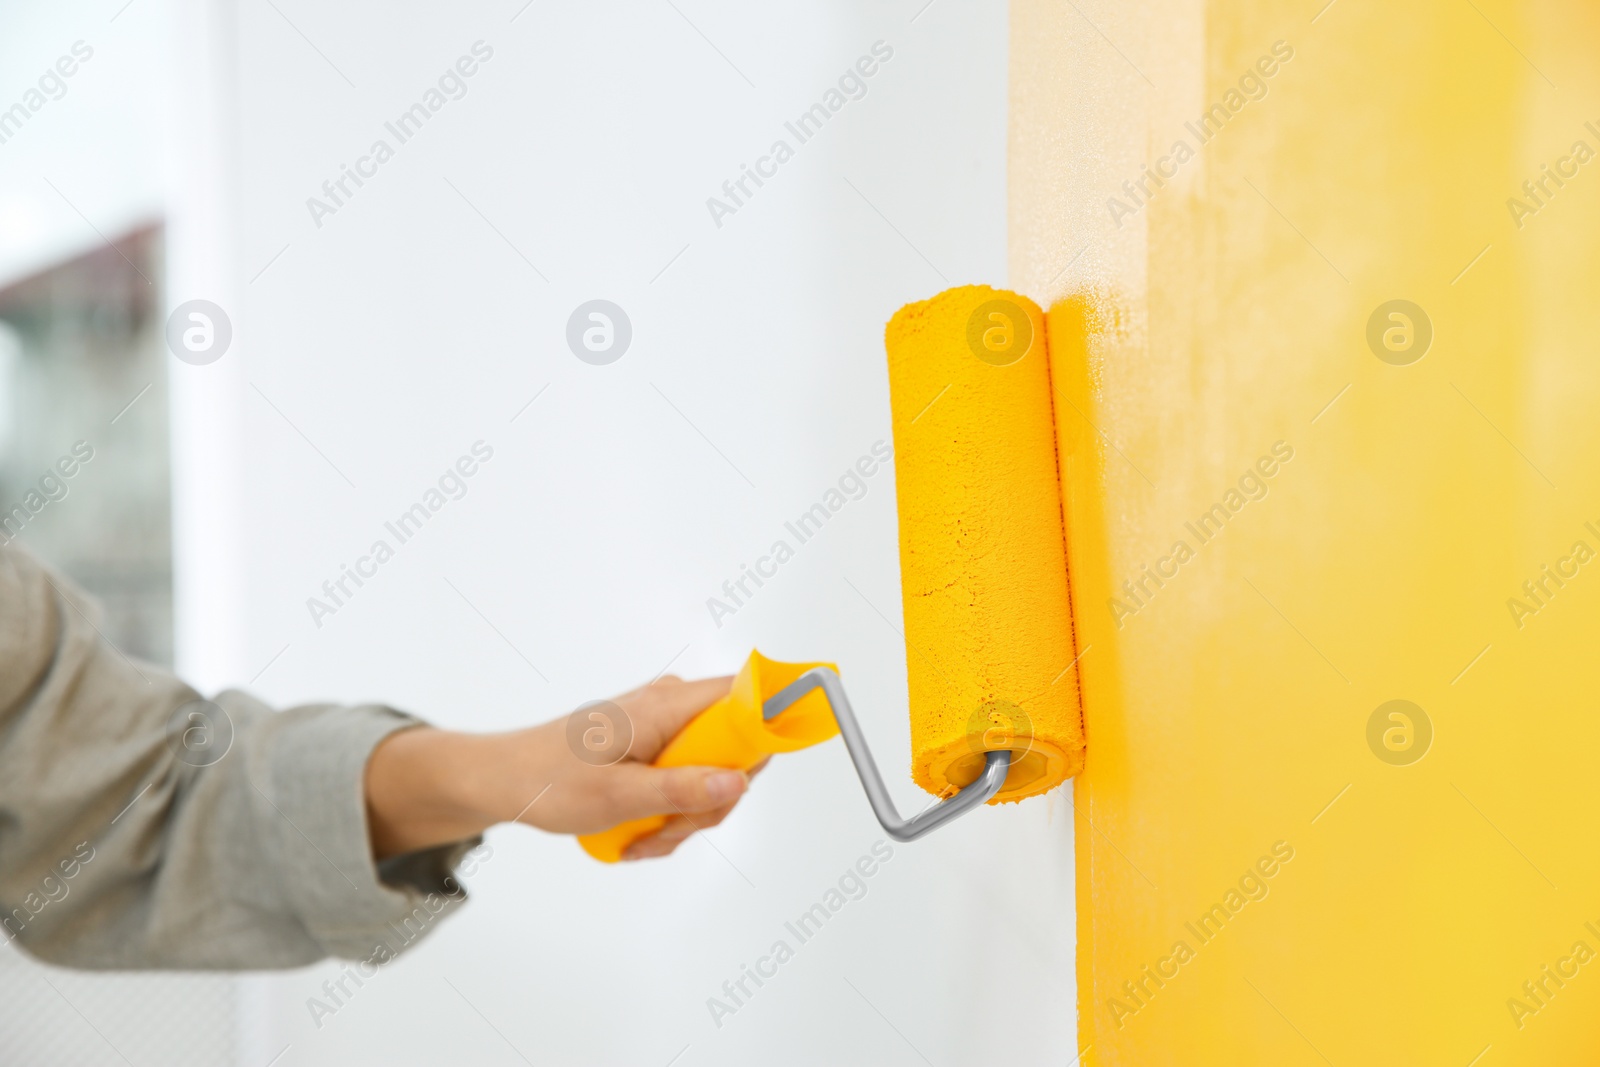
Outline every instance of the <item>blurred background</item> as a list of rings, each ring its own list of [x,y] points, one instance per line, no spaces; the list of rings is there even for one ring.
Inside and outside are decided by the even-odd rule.
[[[241,686],[282,707],[310,700],[383,701],[454,728],[493,730],[544,720],[658,676],[732,672],[753,646],[777,658],[837,660],[903,811],[926,799],[911,783],[891,464],[730,616],[707,608],[875,444],[891,439],[881,328],[897,307],[961,282],[1005,283],[1006,5],[992,1],[740,5],[696,0],[627,3],[307,4],[300,0],[108,0],[68,5],[0,2],[0,505],[8,508],[81,441],[94,456],[17,536],[105,601],[107,639],[210,690]],[[474,902],[326,1018],[307,1007],[339,965],[256,975],[88,975],[47,968],[0,948],[0,1062],[35,1064],[808,1064],[1069,1064],[1075,1049],[1072,822],[1065,794],[978,813],[904,847],[734,1015],[714,1020],[707,1005],[882,838],[839,743],[777,759],[733,818],[666,861],[606,868],[565,839],[518,827],[490,832],[490,853],[465,880]],[[479,441],[494,455],[447,506],[332,615],[313,618],[311,599]],[[169,315],[202,300],[229,340],[210,363],[176,359],[166,342]],[[569,319],[597,299],[613,339],[598,352],[569,344]],[[829,112],[796,135],[790,125],[820,102]],[[764,182],[723,189],[760,164]],[[840,83],[868,55],[873,74]]]

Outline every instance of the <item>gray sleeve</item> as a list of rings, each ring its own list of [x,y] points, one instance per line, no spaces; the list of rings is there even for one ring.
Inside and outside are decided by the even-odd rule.
[[[419,720],[382,706],[306,706],[278,713],[243,692],[227,691],[208,701],[168,673],[123,656],[99,635],[94,604],[67,582],[15,545],[0,548],[0,921],[5,937],[47,962],[86,968],[256,969],[300,966],[331,955],[362,959],[391,956],[411,944],[465,897],[451,873],[473,840],[375,864],[369,843],[363,788],[366,761],[380,739]]]

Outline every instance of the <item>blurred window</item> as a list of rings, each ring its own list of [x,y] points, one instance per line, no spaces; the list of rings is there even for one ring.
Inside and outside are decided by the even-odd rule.
[[[170,667],[173,641],[169,438],[159,228],[135,232],[95,251],[0,290],[0,540],[18,539],[96,596],[106,608],[100,631],[123,652]],[[0,1063],[37,1067],[145,1064],[216,1066],[236,1063],[237,981],[221,975],[93,974],[43,966],[10,944],[0,944]]]

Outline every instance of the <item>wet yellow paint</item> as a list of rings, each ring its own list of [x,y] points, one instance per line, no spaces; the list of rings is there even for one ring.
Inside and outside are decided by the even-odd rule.
[[[1051,311],[1048,326],[1089,757],[1076,791],[1081,1045],[1092,1064],[1552,1064],[1600,1060],[1600,773],[1600,417],[1600,158],[1600,95],[1600,12],[1575,0],[1300,4],[1189,2],[1068,5],[1022,0],[1012,6],[1011,282]]]

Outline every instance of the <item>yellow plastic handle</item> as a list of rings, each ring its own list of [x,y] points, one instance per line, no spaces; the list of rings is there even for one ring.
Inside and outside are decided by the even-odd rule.
[[[772,660],[753,651],[733,681],[729,694],[697,715],[669,742],[653,763],[657,766],[710,766],[747,770],[769,755],[806,748],[835,736],[839,729],[822,690],[812,690],[770,722],[763,719],[762,710],[765,701],[807,671],[820,665],[835,669],[831,663],[788,663]],[[667,816],[654,816],[625,822],[605,831],[577,838],[589,855],[607,863],[619,861],[624,850],[635,840],[663,827]]]

